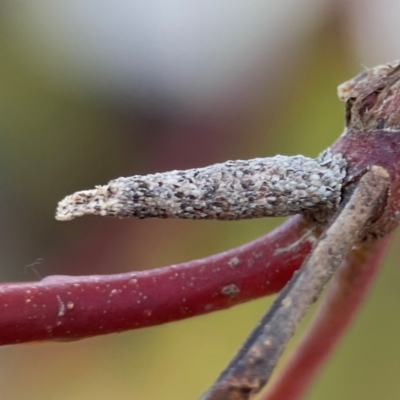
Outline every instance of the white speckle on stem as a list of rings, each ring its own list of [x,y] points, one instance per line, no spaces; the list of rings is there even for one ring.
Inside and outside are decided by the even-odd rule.
[[[240,261],[238,257],[232,257],[228,262],[229,266],[232,268],[233,268],[240,263]]]
[[[57,297],[59,309],[58,310],[58,317],[64,316],[66,312],[66,308],[64,303],[62,301],[59,295],[55,296]]]

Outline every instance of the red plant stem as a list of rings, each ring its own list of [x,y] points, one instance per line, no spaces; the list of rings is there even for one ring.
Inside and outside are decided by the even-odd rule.
[[[0,285],[0,345],[39,340],[74,338],[81,338],[160,324],[227,308],[259,297],[278,292],[298,269],[309,252],[315,237],[315,229],[301,216],[295,216],[271,233],[238,248],[202,259],[153,270],[112,275],[84,276],[77,277],[63,276],[51,276],[39,282],[6,284]]]
[[[383,235],[390,232],[398,226],[400,222],[400,185],[400,131],[395,131],[357,132],[349,131],[337,140],[331,148],[334,153],[338,152],[344,154],[348,163],[347,168],[347,181],[364,173],[370,166],[375,165],[385,168],[389,173],[391,177],[391,191],[384,214],[380,218],[379,229]]]
[[[361,305],[375,276],[388,243],[388,237],[374,242],[366,242],[351,251],[339,270],[333,277],[323,301],[310,328],[296,349],[291,355],[285,367],[265,391],[260,400],[297,400],[301,399],[340,339],[345,332]]]

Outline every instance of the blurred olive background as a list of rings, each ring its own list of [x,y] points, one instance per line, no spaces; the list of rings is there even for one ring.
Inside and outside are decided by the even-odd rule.
[[[226,250],[264,234],[283,220],[277,219],[236,222],[132,220],[118,220],[86,217],[69,223],[57,223],[53,217],[57,202],[67,194],[97,185],[119,176],[201,166],[225,160],[282,154],[315,156],[334,141],[343,128],[343,105],[336,99],[336,86],[366,67],[400,58],[400,4],[394,0],[336,1],[322,0],[229,0],[188,2],[183,0],[96,0],[29,0],[0,2],[0,226],[1,282],[38,280],[36,272],[27,266],[42,258],[34,267],[39,275],[113,273],[159,267]],[[0,348],[0,399],[5,400],[195,399],[213,381],[273,299],[266,298],[226,311],[172,324],[69,343],[45,343]],[[400,399],[400,277],[398,240],[394,241],[365,307],[305,399]]]

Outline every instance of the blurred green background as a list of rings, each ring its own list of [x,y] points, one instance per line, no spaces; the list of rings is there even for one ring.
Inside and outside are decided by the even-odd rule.
[[[400,50],[399,23],[400,8],[396,1],[341,1],[318,0],[184,2],[175,0],[153,1],[64,1],[40,1],[0,2],[0,250],[1,257],[0,276],[1,282],[37,280],[36,272],[25,266],[43,258],[35,267],[39,275],[112,273],[153,268],[200,257],[231,248],[264,234],[283,220],[275,219],[237,222],[130,220],[84,218],[68,223],[57,223],[53,217],[57,202],[67,194],[103,183],[119,176],[201,166],[230,159],[258,157],[278,154],[315,156],[334,141],[343,128],[343,105],[336,99],[336,86],[364,68],[397,58]],[[8,400],[195,399],[214,380],[273,299],[266,298],[228,310],[168,325],[68,343],[39,343],[0,347],[0,399]],[[364,308],[305,399],[400,399],[400,295],[399,240],[395,239]]]

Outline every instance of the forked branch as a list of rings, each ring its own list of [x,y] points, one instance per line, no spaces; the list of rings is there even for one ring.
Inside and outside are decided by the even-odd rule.
[[[348,252],[355,246],[349,257],[368,253],[367,244],[375,245],[374,240],[391,232],[400,222],[400,62],[367,70],[339,87],[339,97],[346,102],[346,130],[336,143],[314,160],[303,156],[263,158],[246,161],[232,161],[198,169],[117,179],[93,190],[79,192],[61,201],[57,211],[58,220],[68,220],[87,214],[146,218],[150,217],[230,220],[268,216],[304,214],[291,219],[276,231],[247,245],[210,257],[152,271],[108,276],[72,277],[49,277],[38,283],[0,285],[0,345],[40,339],[78,338],[158,324],[221,309],[280,290],[300,266],[322,229],[329,224],[299,273],[288,284],[243,347],[203,399],[250,399],[267,382],[280,355],[302,317]],[[318,324],[309,337],[317,337],[328,324]],[[326,354],[330,344],[321,340],[322,353]],[[328,298],[328,306],[334,304],[334,299]],[[336,296],[342,292],[330,291]]]
[[[383,168],[373,166],[348,192],[343,204],[330,226],[326,229],[299,271],[281,292],[271,308],[253,332],[235,357],[208,392],[203,396],[201,400],[247,400],[253,398],[269,379],[280,355],[311,304],[316,301],[327,282],[350,250],[361,240],[365,239],[372,221],[380,212],[385,200],[389,186],[389,174]]]
[[[260,400],[300,400],[311,384],[337,343],[346,331],[364,300],[378,270],[389,241],[389,236],[380,239],[364,241],[352,249],[339,269],[334,275],[325,292],[322,301],[310,326],[306,331],[304,336],[291,354],[280,372],[274,377],[262,394]]]

